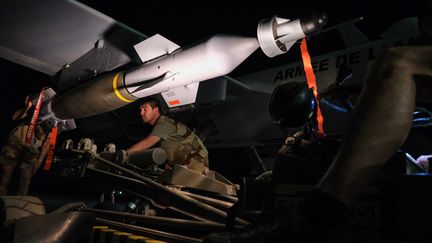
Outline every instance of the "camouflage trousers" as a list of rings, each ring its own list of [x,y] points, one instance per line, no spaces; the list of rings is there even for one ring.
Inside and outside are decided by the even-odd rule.
[[[13,146],[7,144],[2,148],[0,156],[0,165],[9,165],[14,166],[20,165],[21,168],[29,168],[34,169],[37,165],[37,159],[39,152],[39,150],[33,146],[26,144],[13,144]]]
[[[185,165],[189,169],[195,171],[199,173],[206,173],[208,170],[208,158],[202,158],[201,156],[197,155],[198,156],[194,156],[189,159],[189,163]]]
[[[180,163],[178,163],[167,161],[167,163],[169,167],[167,168],[170,168],[175,164],[186,166],[189,169],[199,173],[203,173],[204,174],[208,172],[209,165],[208,160],[208,156],[204,157],[205,158],[202,157],[198,154],[194,154],[189,157],[184,162]]]
[[[9,185],[11,181],[14,169],[18,164],[20,167],[20,173],[19,186],[18,190],[17,195],[27,195],[31,179],[38,166],[37,163],[37,158],[39,151],[33,146],[25,144],[7,144],[2,148],[0,156],[0,166],[1,170],[0,185],[0,195],[7,195]]]

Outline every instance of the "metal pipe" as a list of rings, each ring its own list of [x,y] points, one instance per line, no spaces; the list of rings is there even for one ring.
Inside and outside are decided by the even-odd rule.
[[[159,190],[159,192],[166,195],[170,197],[174,204],[185,206],[186,210],[190,210],[204,218],[221,223],[225,222],[228,214],[220,210],[209,205],[203,203],[197,200],[168,188],[152,180],[118,165],[109,161],[90,151],[85,151],[85,153],[89,155],[94,159],[123,172],[124,173],[134,177],[144,182],[149,186]],[[247,221],[237,218],[236,219],[237,223],[245,225],[249,224]]]
[[[139,235],[143,235],[147,237],[172,242],[181,242],[196,243],[200,243],[204,241],[202,239],[190,237],[182,235],[170,233],[162,231],[132,225],[104,219],[96,218],[96,222],[118,230],[123,231],[130,233]]]
[[[233,203],[208,197],[192,193],[184,191],[179,190],[179,192],[183,194],[191,197],[205,203],[221,207],[228,209],[232,207],[233,205]]]
[[[209,222],[203,222],[192,220],[188,220],[175,218],[171,218],[155,216],[150,216],[142,215],[131,213],[115,211],[95,209],[88,208],[84,208],[79,211],[84,211],[93,212],[97,214],[97,216],[104,215],[114,216],[118,216],[122,218],[122,219],[126,218],[135,220],[144,223],[161,226],[165,226],[177,228],[180,228],[197,231],[207,231],[212,232],[219,231],[223,231],[226,229],[224,224]]]

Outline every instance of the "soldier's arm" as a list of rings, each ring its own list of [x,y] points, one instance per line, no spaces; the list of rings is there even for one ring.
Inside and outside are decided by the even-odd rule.
[[[156,144],[156,143],[160,141],[160,137],[153,135],[149,135],[149,136],[137,143],[132,146],[126,150],[128,153],[132,153],[144,150],[149,148]]]
[[[32,103],[29,98],[29,96],[27,96],[25,102],[25,106],[22,108],[14,112],[14,114],[12,116],[12,120],[16,120],[21,119],[26,117],[27,115],[28,110],[31,108],[32,104]]]

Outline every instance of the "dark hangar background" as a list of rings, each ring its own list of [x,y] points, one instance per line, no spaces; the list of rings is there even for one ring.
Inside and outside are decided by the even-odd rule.
[[[224,1],[213,1],[197,3],[191,3],[187,2],[177,3],[157,1],[120,1],[82,0],[81,2],[148,36],[158,33],[182,46],[186,46],[217,33],[233,34],[248,36],[255,36],[257,23],[262,19],[276,15],[286,18],[298,18],[314,11],[323,11],[327,13],[328,21],[327,27],[362,16],[364,19],[355,25],[372,39],[376,38],[386,27],[395,21],[404,17],[429,15],[430,11],[429,2],[425,0],[416,1],[355,1],[274,1],[263,3]],[[0,144],[4,143],[13,125],[10,118],[13,112],[22,106],[27,95],[36,93],[46,86],[56,87],[52,78],[27,68],[0,58],[0,68],[3,78],[3,87],[0,101],[2,105],[0,123],[2,127],[0,135]],[[259,49],[249,58],[229,75],[235,77],[235,76],[264,69],[284,63],[293,61],[299,58],[298,48],[293,47],[288,54],[273,59],[265,58],[263,53]],[[312,56],[339,49],[341,44],[330,36],[322,41],[309,47]]]

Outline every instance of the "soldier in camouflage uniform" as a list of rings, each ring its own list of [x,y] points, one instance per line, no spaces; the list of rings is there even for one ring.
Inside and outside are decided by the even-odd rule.
[[[20,172],[20,177],[19,186],[17,194],[20,195],[27,195],[31,179],[34,173],[36,172],[47,152],[49,143],[49,138],[46,139],[46,134],[44,130],[40,125],[36,126],[32,143],[29,144],[25,142],[26,135],[29,125],[25,123],[21,123],[16,126],[9,136],[8,140],[1,150],[0,157],[0,165],[2,170],[2,174],[0,180],[0,195],[6,195],[7,193],[8,187],[12,177],[15,166],[19,165],[21,169]],[[27,97],[25,107],[15,112],[12,117],[13,120],[18,120],[27,117],[27,113],[32,104]]]
[[[144,101],[140,107],[141,112],[140,112],[143,122],[154,126],[151,134],[141,141],[130,147],[127,151],[129,153],[137,152],[151,147],[160,142],[160,147],[165,151],[167,158],[167,167],[171,167],[175,164],[181,165],[185,165],[186,167],[199,173],[205,173],[208,169],[208,152],[204,145],[198,136],[186,126],[180,122],[174,120],[160,113],[159,102],[155,99],[151,99]]]

